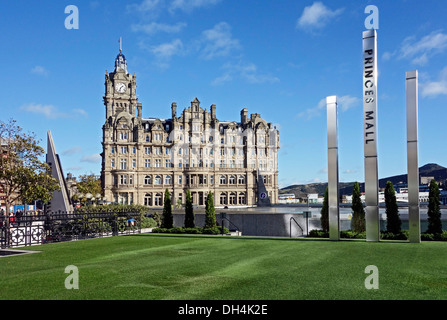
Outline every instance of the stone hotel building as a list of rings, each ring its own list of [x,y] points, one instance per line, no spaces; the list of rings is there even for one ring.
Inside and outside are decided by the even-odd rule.
[[[138,100],[136,91],[137,87],[136,75],[128,73],[126,60],[121,50],[115,61],[115,71],[105,74],[105,90],[104,103],[106,110],[106,120],[103,128],[101,180],[105,198],[111,202],[129,204],[135,203],[153,207],[163,207],[165,189],[169,190],[173,204],[185,203],[186,191],[190,190],[194,205],[205,205],[207,195],[211,191],[214,196],[215,206],[247,206],[268,204],[276,201],[278,194],[278,166],[279,132],[272,124],[265,122],[257,112],[249,116],[246,107],[240,113],[240,121],[222,121],[218,120],[214,103],[208,110],[202,108],[197,97],[178,115],[176,102],[171,104],[171,119],[146,118],[142,117],[142,104]]]

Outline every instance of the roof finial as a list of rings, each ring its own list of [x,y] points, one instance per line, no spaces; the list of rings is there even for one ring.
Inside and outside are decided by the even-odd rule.
[[[120,46],[120,52],[122,52],[122,38],[121,36],[119,40]]]

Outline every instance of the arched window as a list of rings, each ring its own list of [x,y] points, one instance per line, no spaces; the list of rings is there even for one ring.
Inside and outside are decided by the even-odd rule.
[[[154,183],[156,185],[160,185],[162,184],[162,180],[161,176],[157,175],[155,178]]]
[[[220,204],[222,205],[226,205],[227,203],[227,194],[224,192],[223,191],[220,195]]]
[[[144,184],[146,185],[150,185],[152,182],[151,176],[147,175],[144,180]]]
[[[241,175],[238,177],[238,184],[245,184],[245,176]]]
[[[170,175],[166,175],[168,176],[165,176],[165,184],[168,185],[172,184],[172,179]]]
[[[240,192],[242,193],[239,193],[238,200],[238,204],[241,205],[245,205],[246,203],[246,196],[244,192]]]
[[[233,176],[230,176],[229,180],[229,184],[236,184],[236,176],[232,175]]]
[[[152,198],[151,194],[147,194],[149,193],[145,194],[144,201],[144,205],[147,206],[152,206]]]
[[[226,176],[222,175],[221,177],[220,175],[220,184],[226,184],[227,182]]]
[[[155,199],[154,206],[161,206],[163,205],[162,200],[162,195],[161,193],[157,193],[155,196],[154,201]]]
[[[237,203],[237,197],[235,192],[231,192],[233,193],[230,193],[229,200],[229,204],[232,205],[236,205]]]

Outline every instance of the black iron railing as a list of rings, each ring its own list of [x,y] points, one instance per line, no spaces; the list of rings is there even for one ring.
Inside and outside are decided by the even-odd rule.
[[[124,234],[141,233],[141,215],[137,212],[113,212],[91,213],[74,213],[58,212],[38,215],[30,214],[26,214],[19,217],[15,216],[9,218],[9,228],[5,216],[0,216],[0,247],[3,248],[27,246],[53,242],[78,240],[98,237],[115,236]]]

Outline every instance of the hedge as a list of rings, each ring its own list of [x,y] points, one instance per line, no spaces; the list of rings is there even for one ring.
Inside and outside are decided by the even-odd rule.
[[[190,228],[181,227],[165,228],[154,228],[151,233],[162,233],[183,234],[222,234],[222,228],[219,226],[216,227],[212,228],[202,228],[198,227]],[[224,233],[229,233],[229,229],[224,227],[223,232]]]
[[[381,240],[408,240],[409,236],[409,230],[404,230],[397,234],[389,232],[381,232]],[[443,231],[441,234],[421,233],[421,241],[447,241],[447,231]],[[340,238],[357,239],[366,239],[366,232],[358,233],[351,230],[341,230],[340,233]],[[314,229],[309,232],[309,237],[320,238],[329,238],[329,233],[319,230]]]

